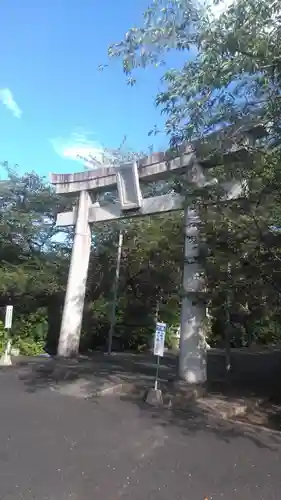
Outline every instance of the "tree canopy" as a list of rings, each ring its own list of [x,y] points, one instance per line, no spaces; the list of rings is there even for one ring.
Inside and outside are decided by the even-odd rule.
[[[142,26],[129,29],[122,41],[114,44],[109,49],[109,56],[121,58],[124,72],[130,84],[134,84],[138,69],[150,65],[164,64],[167,53],[173,51],[182,51],[185,61],[181,69],[167,69],[162,72],[164,88],[156,97],[156,104],[166,116],[166,129],[173,147],[192,140],[199,158],[212,153],[214,166],[210,173],[221,181],[235,178],[248,187],[243,199],[227,205],[222,202],[222,193],[217,190],[193,194],[191,201],[195,198],[201,208],[202,234],[208,248],[204,261],[209,283],[209,290],[214,311],[219,303],[222,312],[231,309],[230,319],[233,331],[237,323],[240,336],[242,327],[247,330],[250,317],[252,334],[259,330],[253,323],[266,322],[265,330],[270,330],[269,317],[279,325],[280,285],[280,223],[281,219],[280,200],[280,131],[281,63],[280,49],[281,25],[281,9],[279,1],[253,0],[238,0],[231,3],[217,2],[202,5],[186,0],[154,0],[145,13]],[[231,142],[242,155],[235,151],[228,163],[224,154]],[[210,134],[220,131],[213,144]]]
[[[1,223],[0,242],[0,274],[1,278],[0,297],[3,322],[4,308],[8,303],[15,306],[14,343],[26,351],[33,353],[41,349],[45,340],[49,350],[54,352],[56,345],[67,279],[73,236],[73,229],[67,229],[63,232],[54,225],[57,211],[67,210],[75,201],[56,196],[51,186],[43,179],[33,173],[22,176],[8,168],[7,179],[0,184],[0,219]],[[162,315],[172,324],[178,324],[179,307],[177,301],[178,285],[181,281],[182,239],[182,215],[129,220],[124,224],[105,224],[92,229],[92,248],[87,288],[81,349],[86,349],[105,346],[110,320],[110,309],[115,271],[118,234],[121,225],[124,230],[124,237],[117,309],[116,344],[120,348],[135,348],[147,345],[153,328],[156,301],[163,300]],[[169,246],[172,237],[174,247]]]
[[[156,102],[167,116],[166,128],[172,139],[180,141],[204,135],[219,126],[234,122],[244,116],[248,118],[258,113],[270,126],[272,133],[279,133],[281,56],[279,50],[281,33],[280,22],[280,3],[276,0],[238,0],[229,5],[220,15],[214,15],[222,2],[214,2],[211,8],[210,2],[207,7],[188,0],[154,0],[145,13],[143,26],[129,29],[123,41],[113,44],[109,49],[109,57],[121,57],[124,73],[132,79],[136,69],[152,64],[164,64],[165,54],[173,50],[179,50],[186,53],[186,61],[180,70],[170,69],[163,74],[163,80],[167,88],[156,96]]]

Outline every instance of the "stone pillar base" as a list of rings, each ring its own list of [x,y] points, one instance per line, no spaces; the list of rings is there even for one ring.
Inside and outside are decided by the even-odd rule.
[[[163,400],[162,391],[159,389],[152,388],[148,390],[146,395],[145,398],[145,402],[150,405],[158,407],[163,405]]]

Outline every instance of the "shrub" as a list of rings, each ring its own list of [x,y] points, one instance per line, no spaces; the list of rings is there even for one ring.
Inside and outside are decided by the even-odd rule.
[[[23,339],[19,337],[15,343],[13,343],[13,346],[18,348],[20,352],[21,355],[28,356],[35,356],[43,353],[44,352],[45,342],[39,341],[35,342],[33,338],[28,338],[28,337]]]
[[[167,328],[165,338],[165,347],[167,347],[169,349],[175,349],[178,345],[179,339],[178,341],[177,334],[179,326],[180,325],[174,325],[176,326],[170,325],[172,326],[167,325]]]
[[[3,322],[1,320],[0,322],[0,353],[3,353],[5,349],[6,343],[5,331]]]
[[[44,352],[45,343],[48,329],[48,323],[46,311],[43,308],[27,315],[23,315],[17,318],[16,319],[13,325],[12,332],[12,345],[19,349],[21,355],[33,356],[38,355]]]

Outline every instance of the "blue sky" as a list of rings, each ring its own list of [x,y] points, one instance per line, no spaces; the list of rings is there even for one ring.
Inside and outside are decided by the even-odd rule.
[[[155,150],[164,148],[168,141],[163,134],[155,138],[148,137],[148,132],[154,125],[163,126],[163,119],[154,105],[154,97],[160,85],[160,71],[153,68],[140,72],[136,87],[131,88],[126,85],[120,62],[114,60],[104,72],[97,71],[98,65],[107,61],[107,49],[109,44],[120,40],[129,28],[141,22],[141,15],[147,6],[148,0],[39,0],[2,0],[0,5],[2,47],[0,59],[1,63],[0,82],[0,160],[19,164],[21,171],[35,171],[44,175],[54,171],[60,173],[80,170],[84,167],[76,161],[63,157],[65,150],[70,154],[75,146],[95,142],[109,148],[118,147],[126,133],[128,147],[137,150],[146,150],[152,142]]]

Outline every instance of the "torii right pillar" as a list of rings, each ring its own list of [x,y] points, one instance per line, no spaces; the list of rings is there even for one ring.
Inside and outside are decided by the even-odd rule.
[[[207,378],[206,357],[206,342],[204,332],[204,323],[206,316],[206,305],[201,293],[204,286],[204,280],[203,273],[198,261],[199,251],[199,229],[200,221],[198,213],[195,208],[185,207],[184,228],[184,260],[182,301],[181,312],[180,341],[179,364],[179,377],[187,382],[191,384],[201,384],[205,382]]]

